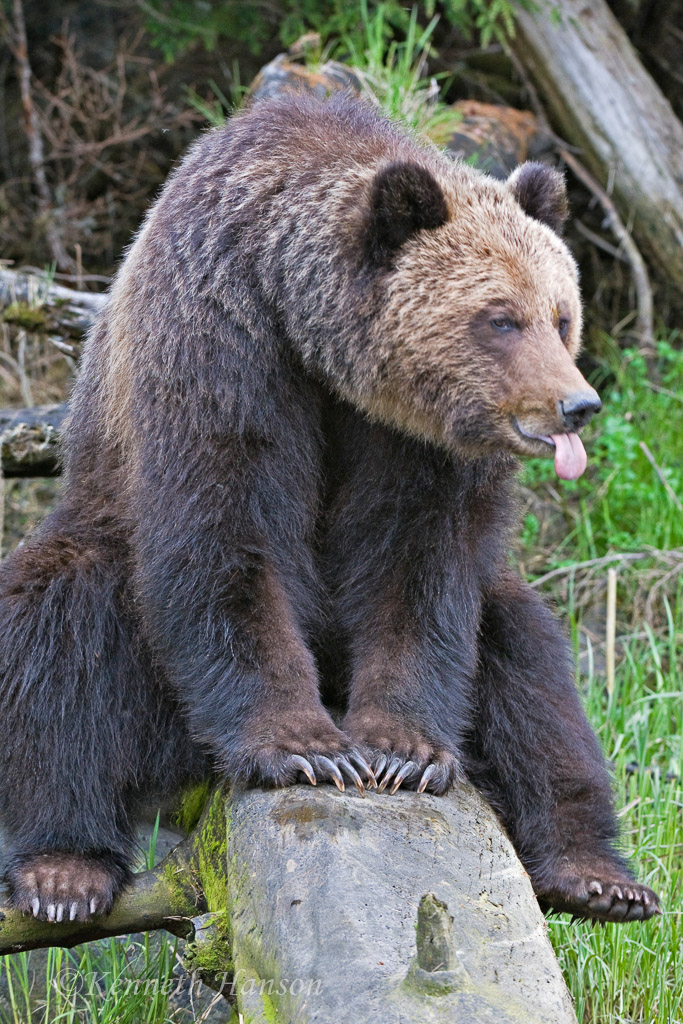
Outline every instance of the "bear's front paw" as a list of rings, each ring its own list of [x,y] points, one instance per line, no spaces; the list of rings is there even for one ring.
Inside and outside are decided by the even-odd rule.
[[[577,918],[610,922],[622,922],[646,920],[661,913],[658,895],[651,889],[620,874],[618,878],[612,878],[604,871],[593,873],[585,873],[580,875],[562,874],[554,881],[545,884],[537,894],[540,903],[545,910],[570,913]]]
[[[369,756],[372,770],[377,780],[379,793],[387,789],[392,796],[401,787],[422,793],[427,791],[442,795],[457,781],[464,777],[460,764],[454,753],[432,744],[418,731],[406,726],[381,710],[373,709],[348,714],[343,727]]]
[[[92,917],[107,914],[111,909],[114,899],[122,889],[128,877],[127,871],[103,858],[60,853],[45,853],[29,857],[10,865],[5,875],[10,889],[10,905],[41,920],[59,923],[88,920]]]
[[[311,724],[309,729],[303,716],[299,722],[280,722],[277,726],[273,723],[265,730],[261,722],[261,733],[247,740],[241,750],[234,751],[225,762],[225,771],[232,780],[248,785],[287,786],[307,779],[314,787],[319,782],[333,782],[340,791],[344,791],[346,782],[352,782],[364,797],[366,785],[375,789],[377,784],[369,763],[361,750],[341,731],[332,722]]]

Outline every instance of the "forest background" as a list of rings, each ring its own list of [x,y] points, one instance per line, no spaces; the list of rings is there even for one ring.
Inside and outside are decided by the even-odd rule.
[[[582,1022],[683,1022],[681,893],[682,889],[683,649],[683,362],[680,327],[683,304],[677,275],[638,243],[638,213],[618,198],[619,160],[602,178],[588,157],[592,140],[569,139],[557,102],[529,55],[519,19],[540,17],[541,5],[519,7],[508,0],[446,0],[405,7],[397,0],[368,4],[329,0],[228,0],[91,0],[87,3],[3,1],[0,13],[0,259],[9,273],[33,267],[38,282],[27,299],[9,294],[0,311],[0,410],[64,402],[77,366],[80,340],[57,332],[46,298],[50,282],[91,293],[104,290],[148,206],[192,138],[243,102],[258,71],[284,51],[290,64],[320,76],[329,60],[353,66],[365,97],[443,141],[465,135],[466,158],[487,170],[502,156],[453,104],[465,100],[530,112],[532,128],[513,131],[511,149],[522,143],[567,172],[572,214],[567,238],[580,263],[587,317],[582,368],[604,398],[605,410],[587,434],[589,470],[577,483],[558,484],[546,462],[531,461],[522,470],[523,532],[513,556],[534,586],[546,592],[570,625],[582,697],[612,766],[626,849],[640,878],[663,894],[664,915],[642,926],[596,928],[556,918],[550,932]],[[175,939],[145,939],[5,958],[0,967],[0,1021],[168,1021],[228,1018],[212,997],[175,999],[166,981],[178,972]],[[624,30],[639,63],[667,99],[673,120],[683,117],[683,4],[678,0],[613,0],[609,7]],[[0,545],[6,553],[45,515],[58,497],[58,479],[0,479]],[[131,995],[130,978],[159,981],[155,999]],[[571,3],[557,2],[550,13],[572,35]],[[638,141],[639,125],[627,122],[618,144],[624,153]],[[509,131],[510,117],[491,115],[490,132]],[[554,55],[555,70],[572,57],[570,43]],[[605,69],[615,68],[613,52],[602,56]],[[569,110],[577,98],[566,92],[560,99]]]

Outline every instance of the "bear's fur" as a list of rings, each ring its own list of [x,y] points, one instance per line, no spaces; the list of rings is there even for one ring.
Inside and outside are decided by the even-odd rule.
[[[13,905],[53,921],[105,912],[128,878],[138,794],[171,789],[209,769],[245,783],[288,784],[308,778],[373,786],[372,765],[382,788],[410,787],[442,793],[464,771],[501,814],[539,896],[548,906],[602,919],[647,918],[657,910],[657,896],[634,880],[613,846],[617,831],[604,762],[575,692],[567,647],[551,613],[507,565],[515,455],[554,454],[559,474],[576,477],[586,463],[576,431],[600,404],[574,365],[582,323],[575,264],[557,234],[567,203],[559,174],[529,163],[502,184],[423,146],[358,101],[266,101],[202,138],[174,173],[133,244],[86,349],[65,444],[65,492],[60,506],[3,566],[0,582],[0,689],[3,714],[0,811],[11,838],[9,881]],[[339,727],[325,705],[344,706]]]

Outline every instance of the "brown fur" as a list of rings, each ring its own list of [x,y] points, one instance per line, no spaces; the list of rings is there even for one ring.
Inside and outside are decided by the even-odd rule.
[[[655,894],[634,882],[614,847],[616,826],[603,759],[577,699],[564,641],[548,611],[507,567],[514,455],[549,453],[549,444],[522,435],[569,430],[568,400],[589,395],[571,422],[584,423],[598,401],[574,366],[581,323],[576,267],[554,231],[567,203],[557,174],[531,164],[503,184],[445,159],[358,103],[339,97],[324,104],[306,99],[260,104],[199,141],[166,186],[127,256],[85,355],[67,433],[65,498],[57,510],[0,573],[0,690],[7,740],[0,750],[0,811],[13,843],[8,876],[14,904],[45,918],[73,903],[80,918],[107,908],[129,875],[136,800],[151,787],[166,791],[207,769],[245,783],[285,785],[303,779],[373,785],[372,764],[388,790],[400,785],[442,793],[465,770],[498,809],[544,903],[603,919],[650,917],[657,907]],[[338,727],[329,712],[333,703],[344,717]],[[87,864],[87,900],[78,883]]]

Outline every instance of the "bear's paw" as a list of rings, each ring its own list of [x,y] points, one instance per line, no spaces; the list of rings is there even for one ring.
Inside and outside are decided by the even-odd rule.
[[[379,793],[386,790],[393,795],[400,788],[416,790],[419,794],[427,791],[437,794],[443,794],[457,781],[465,777],[459,761],[454,753],[431,742],[419,731],[407,725],[385,710],[367,708],[348,713],[343,728],[368,756],[378,784]]]
[[[542,892],[537,892],[539,900],[544,909],[572,914],[574,918],[610,922],[643,921],[661,913],[659,898],[653,890],[620,874],[618,878],[611,878],[604,870],[594,874],[562,874],[555,882],[545,886]]]
[[[19,910],[40,920],[58,923],[88,920],[93,917],[107,914],[127,880],[128,871],[113,863],[109,858],[52,852],[28,856],[10,865],[6,872],[6,880],[10,889],[10,905]]]

